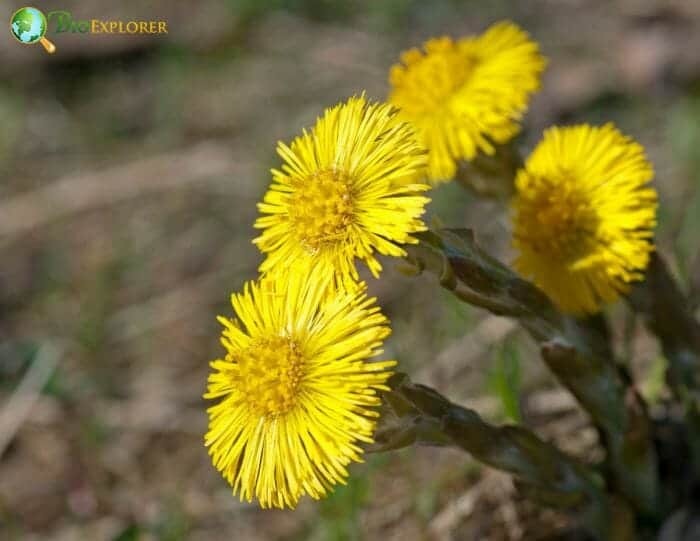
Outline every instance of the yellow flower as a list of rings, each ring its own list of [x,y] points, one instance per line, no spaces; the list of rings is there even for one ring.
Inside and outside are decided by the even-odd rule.
[[[278,152],[284,161],[281,170],[272,170],[273,183],[258,208],[264,215],[256,221],[255,227],[263,230],[261,235],[253,241],[267,256],[260,269],[263,273],[288,266],[294,261],[311,260],[319,263],[325,270],[332,269],[345,285],[359,278],[354,263],[355,257],[363,260],[376,277],[382,268],[374,255],[375,251],[385,255],[402,256],[406,254],[400,244],[418,242],[410,234],[427,229],[420,218],[429,199],[419,194],[430,187],[410,182],[425,167],[425,151],[417,144],[412,128],[397,120],[394,109],[385,104],[368,103],[362,96],[350,98],[346,103],[327,109],[312,130],[295,139],[290,146],[279,142]]]
[[[373,408],[381,403],[376,390],[384,389],[394,361],[367,362],[367,358],[380,354],[382,341],[390,332],[388,322],[375,305],[375,299],[366,297],[362,286],[350,294],[335,288],[331,275],[297,271],[284,275],[275,275],[246,285],[242,293],[231,295],[238,320],[218,319],[224,326],[222,343],[227,351],[225,358],[213,361],[206,399],[222,399],[208,410],[210,421],[205,440],[214,464],[243,500],[257,498],[262,507],[294,507],[303,494],[319,499],[337,483],[344,483],[348,473],[346,467],[351,461],[361,461],[359,442],[370,442],[378,414]]]
[[[657,195],[649,183],[653,176],[652,166],[646,157],[642,146],[622,134],[611,123],[602,127],[580,126],[549,129],[517,175],[515,183],[513,245],[519,253],[514,264],[522,274],[532,279],[564,311],[581,315],[598,311],[602,303],[609,303],[628,290],[628,282],[642,279],[653,248],[653,229],[656,224]]]
[[[423,45],[424,53],[414,48],[402,53],[400,64],[393,66],[390,73],[391,92],[388,101],[401,109],[401,116],[414,124],[420,141],[429,151],[428,176],[432,182],[448,181],[454,177],[459,159],[471,160],[480,152],[491,155],[495,152],[494,143],[502,144],[511,139],[519,130],[519,122],[527,106],[530,95],[540,87],[540,76],[546,61],[539,53],[537,43],[531,41],[526,33],[510,22],[501,22],[492,26],[480,36],[463,38],[455,42],[449,37],[431,39]]]

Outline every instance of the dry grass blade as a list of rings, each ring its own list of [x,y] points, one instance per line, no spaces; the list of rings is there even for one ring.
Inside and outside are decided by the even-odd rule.
[[[228,149],[217,143],[205,142],[189,150],[161,155],[98,172],[61,178],[42,188],[10,198],[0,206],[0,237],[9,238],[48,224],[71,214],[112,204],[137,197],[204,181],[208,178],[234,174],[238,168]]]
[[[169,324],[191,316],[192,309],[209,301],[209,292],[215,289],[227,276],[226,272],[218,270],[193,279],[161,295],[149,299],[141,303],[128,306],[113,314],[109,319],[107,323],[109,334],[115,342],[127,342],[156,331]]]
[[[37,354],[31,366],[27,371],[18,387],[0,412],[0,458],[12,441],[25,420],[29,416],[32,407],[38,398],[42,390],[55,370],[62,353],[56,346],[49,344],[44,344]]]

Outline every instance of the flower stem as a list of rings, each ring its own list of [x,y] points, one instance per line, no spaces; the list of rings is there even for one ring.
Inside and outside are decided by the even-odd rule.
[[[472,232],[468,230],[442,230],[420,234],[420,245],[407,247],[407,260],[421,270],[427,270],[437,275],[442,285],[464,301],[486,309],[496,314],[517,319],[540,345],[543,359],[561,383],[570,390],[601,432],[606,446],[613,486],[639,509],[651,515],[657,510],[658,492],[657,459],[651,436],[651,427],[643,401],[610,358],[605,355],[609,347],[595,327],[566,317],[558,311],[544,294],[532,284],[520,278],[510,269],[481,250],[476,243]]]
[[[480,153],[471,161],[461,160],[459,165],[455,180],[469,190],[479,195],[496,199],[507,200],[514,194],[514,180],[517,170],[522,167],[524,161],[512,141],[501,145],[494,145],[495,149],[493,156]]]
[[[565,454],[552,445],[543,441],[526,428],[512,425],[494,426],[486,422],[474,411],[454,404],[431,388],[413,383],[403,374],[395,374],[389,382],[391,391],[384,394],[385,410],[381,416],[376,434],[374,451],[393,449],[418,441],[438,445],[452,444],[464,450],[481,462],[515,476],[523,493],[544,505],[575,512],[583,516],[582,522],[599,540],[633,539],[633,523],[631,511],[625,502],[614,500],[605,493],[603,481],[590,467]],[[401,445],[396,438],[397,428],[402,423],[404,427]],[[615,528],[621,524],[626,524],[625,531]]]
[[[658,338],[668,363],[666,379],[675,397],[684,405],[693,455],[694,474],[700,477],[700,323],[693,317],[686,300],[671,274],[665,262],[658,253],[653,253],[644,280],[633,287],[628,298],[630,304],[636,312],[642,315],[647,326]]]

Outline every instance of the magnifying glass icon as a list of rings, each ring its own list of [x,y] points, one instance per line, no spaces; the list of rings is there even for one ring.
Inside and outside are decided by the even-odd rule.
[[[53,54],[56,50],[55,45],[45,37],[48,25],[45,15],[39,10],[33,7],[25,7],[17,10],[12,16],[10,20],[10,27],[12,35],[21,43],[27,45],[33,44],[39,42],[49,54]]]

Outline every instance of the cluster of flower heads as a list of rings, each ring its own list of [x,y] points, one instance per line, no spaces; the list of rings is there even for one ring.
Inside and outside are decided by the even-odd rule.
[[[209,409],[210,423],[205,439],[215,465],[243,500],[257,499],[262,507],[294,507],[303,494],[319,499],[348,476],[347,465],[362,458],[361,444],[372,441],[380,398],[396,361],[375,361],[391,328],[358,275],[356,264],[362,262],[376,278],[382,269],[376,255],[404,256],[404,245],[418,242],[414,234],[427,229],[422,221],[430,185],[453,178],[460,160],[471,160],[479,153],[490,154],[517,134],[531,94],[539,88],[545,60],[527,34],[510,22],[497,23],[479,37],[433,39],[404,53],[390,74],[391,91],[387,103],[373,103],[361,95],[326,110],[313,127],[290,143],[277,145],[283,165],[272,171],[273,183],[258,207],[261,214],[254,226],[262,231],[253,241],[265,256],[259,278],[231,297],[236,319],[222,318],[224,358],[213,361],[206,398],[219,400]],[[653,174],[642,147],[609,125],[599,128],[584,126],[550,129],[516,176],[513,207],[515,267],[542,288],[562,310],[578,314],[592,313],[627,289],[629,282],[641,278],[651,251],[657,197],[648,184]]]
[[[221,399],[210,411],[210,427],[205,439],[215,464],[242,499],[257,499],[263,507],[294,507],[301,496],[323,497],[333,485],[345,482],[349,462],[362,460],[360,443],[372,441],[380,397],[396,361],[374,361],[391,329],[359,278],[355,263],[362,260],[376,277],[382,268],[375,255],[405,256],[402,244],[418,242],[412,235],[426,229],[421,218],[429,199],[422,195],[430,186],[415,182],[425,167],[426,155],[409,124],[398,120],[396,110],[387,104],[371,103],[362,95],[327,110],[314,126],[288,145],[280,143],[277,150],[284,163],[279,170],[272,170],[273,182],[259,207],[262,216],[254,223],[263,233],[253,241],[265,255],[259,281],[246,284],[243,293],[231,297],[237,320],[220,319],[224,327],[222,342],[227,356],[213,362],[206,398]]]

